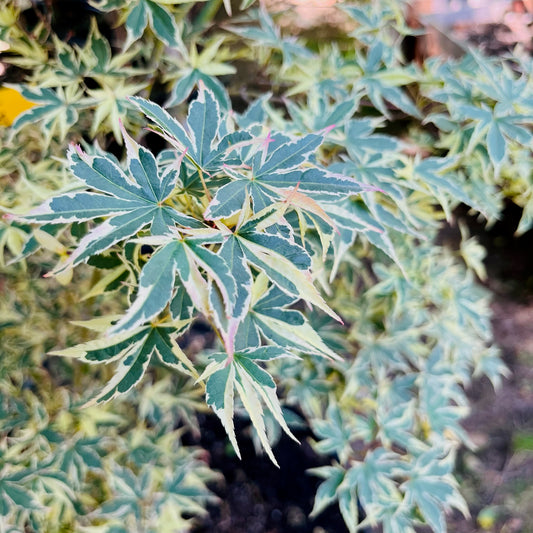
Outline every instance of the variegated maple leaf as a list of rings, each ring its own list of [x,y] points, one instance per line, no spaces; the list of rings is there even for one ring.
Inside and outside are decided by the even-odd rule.
[[[201,222],[164,203],[172,193],[179,173],[179,165],[167,169],[163,172],[158,169],[155,157],[150,151],[139,145],[123,131],[128,151],[127,173],[123,170],[110,155],[89,155],[83,152],[79,146],[71,146],[68,155],[71,171],[90,191],[70,192],[50,199],[24,217],[25,221],[41,223],[61,223],[78,222],[106,218],[84,236],[67,262],[62,264],[61,269],[78,264],[148,227],[153,235],[166,234],[176,224],[190,228],[198,228],[204,226]]]

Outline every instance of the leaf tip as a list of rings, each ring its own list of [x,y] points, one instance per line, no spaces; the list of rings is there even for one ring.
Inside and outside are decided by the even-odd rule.
[[[71,162],[72,164],[72,160],[71,158],[74,154],[75,153],[77,154],[79,158],[86,162],[87,162],[88,158],[88,154],[84,152],[79,144],[74,144],[74,143],[70,145],[70,150],[68,155]]]

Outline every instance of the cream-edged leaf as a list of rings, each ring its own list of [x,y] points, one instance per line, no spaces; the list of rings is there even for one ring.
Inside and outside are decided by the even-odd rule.
[[[220,419],[224,427],[234,449],[239,458],[241,457],[236,438],[233,420],[234,410],[234,395],[235,369],[232,364],[227,365],[225,360],[218,362],[212,362],[206,369],[204,373],[209,376],[206,383],[206,402]]]

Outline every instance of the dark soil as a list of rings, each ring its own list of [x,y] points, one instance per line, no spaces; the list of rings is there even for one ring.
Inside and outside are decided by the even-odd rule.
[[[504,299],[509,299],[526,305],[533,296],[533,231],[529,231],[521,235],[515,235],[522,212],[522,209],[512,202],[507,201],[501,214],[501,218],[488,228],[485,221],[482,217],[468,215],[469,207],[463,206],[457,209],[455,215],[457,219],[466,223],[471,235],[475,236],[487,251],[487,255],[484,262],[488,273],[487,286],[495,296]],[[460,235],[459,230],[455,228],[456,237]]]
[[[495,342],[502,350],[502,356],[511,373],[496,392],[486,378],[474,381],[468,393],[471,403],[471,414],[464,422],[464,426],[476,446],[475,450],[463,449],[459,454],[456,474],[460,481],[462,491],[468,502],[472,517],[452,516],[449,521],[449,530],[454,533],[533,533],[533,229],[519,237],[515,235],[522,209],[509,202],[504,210],[500,221],[487,229],[481,220],[466,216],[466,208],[456,214],[467,222],[470,230],[487,250],[486,265],[488,276],[487,286],[493,294],[493,326]],[[455,39],[466,41],[491,55],[503,56],[518,46],[533,55],[533,14],[524,9],[506,14],[504,21],[478,26],[466,25],[451,32]]]
[[[212,415],[203,418],[201,445],[210,452],[209,465],[224,475],[224,483],[212,488],[220,498],[219,505],[209,508],[210,516],[194,529],[193,533],[318,533],[325,532],[346,533],[347,529],[337,508],[333,505],[314,520],[309,518],[316,490],[321,480],[306,473],[308,469],[326,464],[325,459],[315,454],[308,442],[309,432],[295,432],[301,446],[284,435],[273,450],[280,467],[273,465],[266,455],[257,455],[250,438],[243,437],[246,433],[245,425],[237,430],[243,460],[238,459],[227,444],[227,437],[218,419]]]

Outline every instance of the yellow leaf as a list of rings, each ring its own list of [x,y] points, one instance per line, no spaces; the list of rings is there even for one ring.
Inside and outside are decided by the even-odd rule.
[[[34,236],[37,241],[42,247],[59,255],[66,255],[67,250],[63,244],[58,241],[55,237],[44,231],[38,228],[34,228]]]
[[[36,104],[25,99],[19,92],[12,88],[0,87],[0,126],[10,126],[20,114],[36,105]]]
[[[120,318],[121,315],[107,315],[105,316],[101,316],[93,319],[78,321],[70,321],[71,324],[89,329],[95,331],[102,333],[111,327],[112,323]]]
[[[65,286],[69,284],[72,280],[73,273],[73,269],[69,267],[69,269],[63,271],[55,276],[55,277],[57,281],[60,285]]]
[[[497,509],[493,506],[489,506],[482,509],[479,513],[477,519],[478,524],[481,528],[485,530],[489,530],[493,528],[498,517]]]
[[[25,242],[27,239],[27,234],[23,231],[18,228],[11,226],[6,226],[4,233],[4,238],[0,240],[0,250],[5,240],[5,245],[13,256],[16,257],[21,253]],[[0,265],[3,266],[2,261],[4,260],[0,256]]]
[[[127,267],[124,265],[122,265],[114,269],[113,269],[95,284],[88,293],[84,295],[81,301],[104,294],[108,286],[125,272],[127,271]]]

